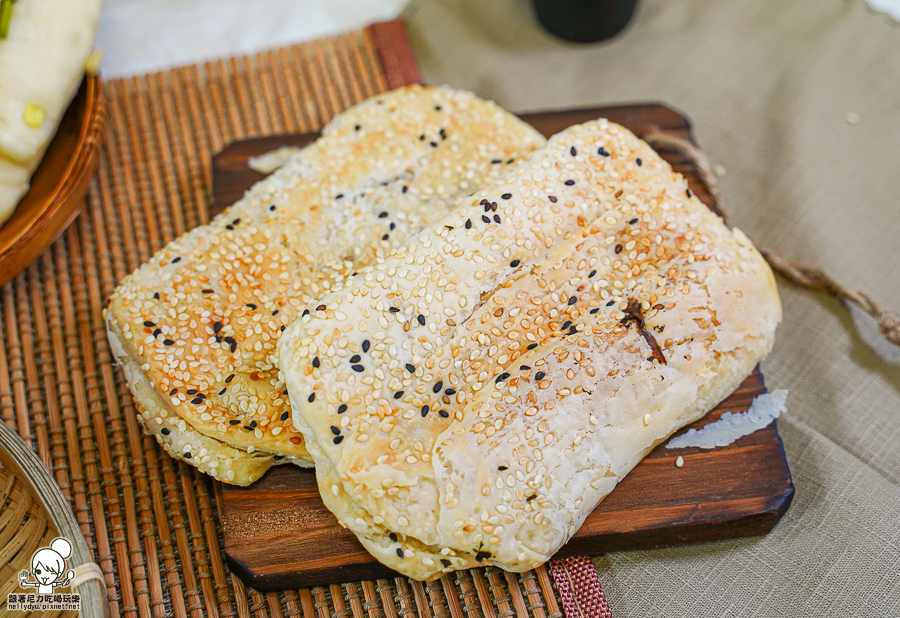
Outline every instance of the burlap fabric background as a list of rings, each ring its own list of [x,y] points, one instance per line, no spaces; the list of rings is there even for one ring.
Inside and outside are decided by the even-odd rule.
[[[712,160],[726,169],[721,189],[733,223],[778,253],[823,267],[838,280],[864,289],[886,305],[900,311],[900,29],[885,17],[868,13],[863,2],[847,3],[840,0],[697,0],[690,2],[643,0],[633,26],[616,41],[582,47],[556,41],[538,28],[527,0],[414,0],[405,13],[426,84],[448,83],[494,99],[514,112],[637,101],[661,101],[692,118],[697,138]],[[789,388],[789,412],[779,422],[797,492],[786,517],[768,537],[663,550],[611,554],[595,559],[615,618],[646,616],[900,616],[900,349],[881,340],[869,318],[821,295],[799,290],[779,281],[786,315],[774,351],[763,366],[769,387]],[[850,113],[859,115],[857,125],[846,122]]]

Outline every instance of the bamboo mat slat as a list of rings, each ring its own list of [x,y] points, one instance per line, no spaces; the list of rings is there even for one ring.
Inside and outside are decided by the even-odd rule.
[[[561,614],[552,582],[545,569],[518,575],[489,568],[452,574],[428,584],[397,578],[270,593],[251,590],[229,571],[222,554],[218,493],[212,480],[164,454],[153,438],[143,435],[122,371],[113,366],[102,319],[103,308],[116,283],[176,236],[208,220],[207,202],[211,181],[211,156],[233,140],[254,135],[317,131],[334,115],[365,98],[421,78],[405,43],[392,45],[403,32],[398,21],[336,37],[254,55],[105,83],[109,122],[101,163],[78,219],[41,258],[0,290],[0,417],[30,444],[58,483],[105,578],[110,614],[133,617],[414,618],[559,618]],[[0,469],[0,489],[19,508],[29,508],[22,493],[7,487]],[[29,539],[29,547],[50,533],[42,530]]]

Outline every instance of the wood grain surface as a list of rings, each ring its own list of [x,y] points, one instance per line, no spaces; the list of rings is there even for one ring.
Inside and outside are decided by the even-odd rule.
[[[31,186],[10,218],[0,226],[0,286],[11,280],[45,251],[71,223],[79,212],[100,157],[100,146],[106,123],[106,116],[102,99],[100,77],[87,74],[64,115],[56,132],[31,180]]]
[[[574,537],[558,552],[559,557],[658,547],[727,538],[761,535],[770,531],[788,508],[794,491],[777,428],[775,424],[715,450],[656,448],[601,502]],[[219,484],[225,553],[231,569],[258,590],[273,590],[395,576],[394,572],[373,559],[350,531],[342,528],[320,500],[313,471],[289,466],[275,467],[252,486],[243,488]],[[683,116],[661,105],[646,104],[523,115],[523,119],[548,136],[571,125],[604,116],[627,127],[641,137],[653,128],[691,140],[690,124]],[[255,138],[232,143],[214,158],[211,214],[216,214],[239,199],[245,190],[264,177],[246,167],[247,159],[283,145],[306,145],[317,137],[316,133]],[[756,396],[766,391],[758,368],[735,392],[702,419],[681,431],[702,427],[727,412],[745,411]],[[690,161],[675,151],[659,150],[660,154],[688,179],[692,189],[713,211],[717,208]],[[684,467],[675,467],[676,457],[684,457]]]

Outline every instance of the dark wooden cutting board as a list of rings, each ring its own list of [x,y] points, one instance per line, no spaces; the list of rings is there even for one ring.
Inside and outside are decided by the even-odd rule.
[[[727,538],[761,535],[770,531],[787,509],[794,492],[781,441],[774,423],[725,447],[712,450],[655,448],[587,518],[579,532],[560,550],[558,557],[648,548]],[[231,569],[258,590],[276,590],[394,576],[393,572],[373,559],[350,531],[342,528],[320,500],[313,471],[289,466],[275,467],[249,488],[220,485],[225,553]],[[524,115],[524,119],[548,137],[569,126],[602,116],[624,125],[641,137],[653,128],[691,140],[690,125],[685,118],[664,106],[648,104]],[[247,188],[264,176],[247,168],[247,159],[285,145],[306,145],[318,136],[314,134],[263,137],[234,142],[214,158],[211,214],[216,214],[239,199]],[[745,411],[756,396],[766,391],[759,368],[727,399],[692,427],[699,428],[719,418],[723,413]],[[660,154],[689,179],[692,190],[712,209],[718,210],[692,162],[676,151],[660,150]],[[684,457],[684,467],[675,467],[677,456]]]

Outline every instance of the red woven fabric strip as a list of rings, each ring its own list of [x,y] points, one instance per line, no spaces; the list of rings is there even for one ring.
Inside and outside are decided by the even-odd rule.
[[[592,561],[586,557],[563,558],[549,561],[550,570],[561,599],[566,618],[613,618],[608,603],[600,584],[596,569]]]
[[[400,18],[392,21],[372,24],[368,29],[379,55],[390,88],[393,89],[408,85],[422,83],[422,78],[407,33],[405,24]]]

